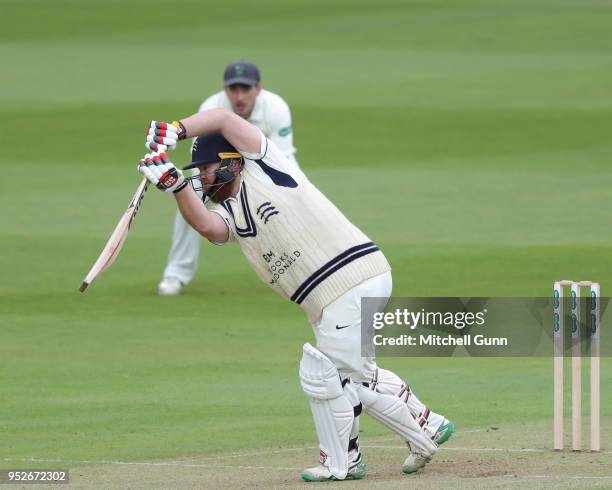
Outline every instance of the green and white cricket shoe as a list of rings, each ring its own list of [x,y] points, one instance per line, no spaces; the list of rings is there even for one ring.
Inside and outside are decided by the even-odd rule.
[[[408,474],[414,473],[418,471],[431,461],[431,457],[426,457],[420,454],[416,453],[411,453],[404,462],[402,466],[402,472]]]
[[[418,471],[431,461],[431,457],[426,457],[420,454],[411,453],[405,461],[402,467],[403,473],[410,474]],[[450,439],[455,430],[455,426],[453,422],[445,418],[443,422],[438,428],[434,437],[434,441],[439,446],[443,444]]]
[[[304,470],[301,475],[303,480],[309,482],[340,481],[332,475],[327,467],[322,465]],[[359,457],[359,461],[351,466],[348,470],[347,476],[341,481],[350,480],[358,480],[363,479],[366,475],[365,463]]]
[[[453,422],[447,419],[444,419],[443,423],[439,426],[434,437],[434,441],[438,446],[443,444],[450,439],[455,430],[455,426]]]

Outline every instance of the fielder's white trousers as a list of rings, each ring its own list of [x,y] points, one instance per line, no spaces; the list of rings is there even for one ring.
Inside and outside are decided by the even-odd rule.
[[[200,249],[201,236],[185,221],[180,212],[177,212],[175,219],[173,230],[172,241],[167,264],[163,276],[166,277],[176,277],[184,284],[188,284],[193,278],[197,272]]]
[[[328,357],[337,367],[342,379],[349,377],[355,382],[369,382],[372,378],[377,367],[373,357],[361,357],[361,297],[381,298],[378,311],[382,311],[387,303],[392,291],[392,279],[391,272],[387,272],[369,279],[356,286],[324,308],[320,320],[312,325],[317,343],[316,347]]]

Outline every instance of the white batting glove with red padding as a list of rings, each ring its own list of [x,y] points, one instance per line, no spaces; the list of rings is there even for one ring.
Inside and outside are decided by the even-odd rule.
[[[159,189],[165,192],[171,192],[175,193],[180,191],[186,187],[188,183],[180,170],[176,168],[165,153],[153,153],[145,155],[143,159],[139,162],[138,169],[147,179]]]
[[[184,126],[180,122],[176,121],[170,124],[170,123],[155,121],[151,121],[149,128],[147,130],[147,135],[145,145],[149,150],[153,151],[174,150],[178,141],[186,138],[186,131]]]

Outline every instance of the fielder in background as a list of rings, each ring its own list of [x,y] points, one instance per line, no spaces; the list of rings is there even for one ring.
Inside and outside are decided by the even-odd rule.
[[[206,99],[199,108],[198,112],[218,108],[224,108],[232,111],[260,129],[266,137],[273,141],[290,162],[298,166],[295,156],[296,150],[293,144],[291,113],[288,104],[275,93],[262,89],[259,69],[255,64],[245,61],[239,61],[228,64],[224,73],[224,89]],[[197,272],[201,237],[183,218],[178,211],[174,223],[172,241],[167,264],[164,271],[163,278],[158,287],[159,294],[165,296],[179,295],[183,287],[191,281]]]
[[[171,124],[152,122],[147,135],[147,147],[155,153],[145,155],[138,168],[158,189],[173,193],[182,215],[200,234],[216,244],[236,242],[254,271],[273,291],[301,306],[314,330],[316,345],[304,344],[299,373],[302,389],[309,399],[320,448],[319,465],[303,471],[302,478],[307,481],[362,479],[366,473],[358,444],[359,418],[362,409],[405,440],[410,452],[402,466],[403,473],[412,473],[422,468],[453,432],[454,425],[443,416],[432,411],[418,399],[411,387],[393,372],[378,367],[373,357],[361,357],[361,298],[366,297],[379,298],[377,311],[383,310],[391,294],[392,281],[389,263],[380,249],[359,229],[349,221],[259,129],[230,111],[215,108]],[[178,140],[199,135],[192,148],[192,161],[185,169],[198,168],[200,188],[193,189],[163,150],[174,148]],[[211,200],[210,210],[202,201]]]

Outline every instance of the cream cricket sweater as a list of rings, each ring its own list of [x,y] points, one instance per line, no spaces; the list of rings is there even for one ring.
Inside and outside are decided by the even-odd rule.
[[[318,320],[324,307],[361,282],[390,270],[390,266],[382,252],[365,234],[354,225],[313,185],[301,171],[288,161],[279,149],[262,135],[262,150],[260,154],[245,154],[245,163],[240,190],[236,197],[212,206],[211,211],[218,213],[229,227],[229,241],[237,241],[243,253],[259,277],[279,294],[302,306],[311,323]]]

